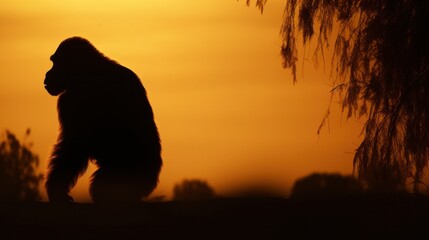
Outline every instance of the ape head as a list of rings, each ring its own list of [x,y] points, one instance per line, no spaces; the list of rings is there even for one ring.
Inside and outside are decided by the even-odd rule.
[[[47,73],[44,81],[45,87],[49,94],[56,96],[62,93],[71,87],[80,85],[80,81],[87,78],[91,73],[95,72],[98,67],[107,59],[87,40],[79,37],[72,37],[63,41],[59,46],[55,52],[50,58],[53,63],[52,68]]]

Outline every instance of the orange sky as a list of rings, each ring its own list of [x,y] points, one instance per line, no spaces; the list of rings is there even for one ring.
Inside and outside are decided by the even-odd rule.
[[[269,0],[263,15],[254,7],[245,7],[245,1],[225,0],[192,1],[188,0],[124,1],[24,1],[1,1],[0,9],[0,130],[9,129],[18,136],[23,136],[28,126],[32,131],[33,150],[41,157],[41,171],[45,172],[51,147],[55,143],[58,127],[56,108],[56,98],[49,95],[43,87],[44,74],[51,66],[49,58],[61,41],[68,37],[77,35],[87,38],[104,54],[135,71],[147,89],[161,136],[163,147],[164,167],[161,174],[159,188],[152,194],[171,196],[173,185],[186,178],[197,178],[206,180],[219,194],[240,185],[264,183],[281,187],[286,192],[296,179],[314,172],[332,172],[351,173],[353,153],[360,142],[359,135],[363,120],[344,119],[337,103],[333,103],[329,130],[326,126],[319,137],[316,132],[329,104],[331,83],[328,78],[329,67],[313,70],[311,48],[299,54],[306,57],[305,67],[299,64],[297,84],[293,85],[290,72],[281,67],[279,30],[285,1]],[[88,178],[95,167],[91,167],[72,192],[75,201],[89,201]]]

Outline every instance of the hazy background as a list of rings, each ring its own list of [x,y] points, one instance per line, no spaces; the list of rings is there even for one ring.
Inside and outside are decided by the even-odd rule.
[[[319,66],[317,71],[313,69],[311,48],[304,50],[305,65],[299,64],[297,84],[293,84],[290,71],[282,68],[279,32],[285,1],[270,0],[262,16],[256,7],[245,7],[245,1],[226,0],[182,1],[172,0],[144,1],[133,0],[113,1],[17,1],[0,1],[0,130],[9,129],[19,137],[24,135],[27,128],[32,130],[31,139],[34,143],[33,149],[41,158],[40,170],[46,172],[47,160],[58,133],[56,98],[49,95],[43,87],[44,74],[52,65],[49,58],[62,40],[71,36],[84,36],[107,56],[132,69],[142,80],[153,108],[162,140],[164,165],[160,178],[160,185],[152,196],[171,196],[173,185],[186,178],[204,179],[220,194],[238,186],[263,183],[281,188],[286,195],[295,180],[313,172],[330,172],[351,173],[353,153],[360,142],[359,135],[362,122],[352,119],[347,122],[334,98],[331,109],[330,125],[323,128],[319,137],[317,131],[329,104],[331,84],[329,67]],[[75,201],[89,201],[88,179],[95,168],[91,167],[72,192]]]

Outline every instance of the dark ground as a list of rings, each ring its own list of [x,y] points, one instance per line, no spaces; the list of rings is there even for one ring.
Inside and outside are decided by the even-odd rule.
[[[410,239],[417,236],[421,239],[429,239],[429,198],[415,195],[403,195],[399,196],[363,196],[328,198],[317,198],[302,200],[274,198],[227,198],[196,202],[174,202],[143,203],[137,206],[97,206],[90,204],[53,205],[46,203],[11,204],[0,204],[0,239],[170,239],[308,239],[312,238],[325,239],[374,239],[401,238]]]

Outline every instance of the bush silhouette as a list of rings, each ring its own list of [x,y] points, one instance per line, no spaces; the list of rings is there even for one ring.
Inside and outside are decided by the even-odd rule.
[[[210,199],[215,197],[215,192],[212,187],[209,186],[207,182],[200,180],[195,179],[191,180],[184,180],[181,184],[177,184],[174,186],[173,193],[173,200],[190,200],[194,201],[199,200],[205,200]]]
[[[39,185],[43,178],[43,175],[36,172],[39,162],[39,158],[31,150],[31,145],[25,142],[26,138],[30,135],[30,129],[28,129],[22,144],[13,133],[6,131],[0,142],[0,201],[5,202],[30,201],[35,201],[40,200]]]
[[[292,189],[291,198],[323,197],[334,197],[343,196],[362,193],[363,189],[359,182],[355,178],[351,176],[342,176],[341,174],[333,173],[314,173],[310,175],[299,179],[295,183]]]

